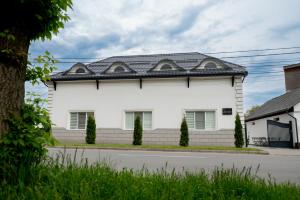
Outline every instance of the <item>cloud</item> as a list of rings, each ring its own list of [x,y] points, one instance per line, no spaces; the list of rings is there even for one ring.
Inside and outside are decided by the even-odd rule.
[[[73,10],[68,11],[71,19],[60,33],[50,41],[43,42],[39,41],[32,43],[30,50],[32,57],[49,50],[55,57],[64,58],[68,57],[76,58],[80,57],[99,58],[116,55],[185,52],[197,51],[202,52],[213,52],[239,50],[272,48],[290,46],[300,46],[299,38],[300,30],[299,20],[300,16],[298,9],[300,5],[299,0],[289,0],[285,1],[277,0],[246,0],[242,1],[226,0],[211,1],[207,0],[126,0],[104,0],[100,1],[94,0],[74,0]],[[268,99],[284,92],[284,80],[282,74],[282,66],[294,62],[300,61],[299,55],[287,55],[285,56],[278,56],[226,59],[226,60],[246,66],[250,72],[244,83],[245,108],[262,103]],[[65,63],[58,63],[59,70],[64,70],[79,60],[63,60]],[[214,55],[218,57],[229,56],[227,54]],[[253,54],[268,53],[270,52],[253,52]],[[239,56],[243,53],[237,53],[230,56]],[[288,62],[279,62],[286,59]]]

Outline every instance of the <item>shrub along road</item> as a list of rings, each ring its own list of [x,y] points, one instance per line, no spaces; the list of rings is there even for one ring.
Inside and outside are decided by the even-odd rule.
[[[252,167],[252,171],[254,174],[259,166],[257,175],[268,179],[270,174],[278,182],[284,182],[288,181],[300,185],[300,156],[262,155],[243,154],[221,153],[189,152],[161,152],[157,151],[115,150],[91,149],[77,149],[49,148],[49,155],[55,158],[58,153],[65,153],[73,158],[76,152],[76,159],[78,162],[86,158],[89,163],[93,163],[104,160],[110,163],[112,167],[117,169],[130,168],[137,170],[141,169],[144,167],[152,171],[159,169],[165,168],[170,171],[174,169],[177,171],[181,171],[184,169],[190,171],[195,171],[203,169],[211,171],[216,167],[232,168],[233,166],[239,169],[246,167]]]

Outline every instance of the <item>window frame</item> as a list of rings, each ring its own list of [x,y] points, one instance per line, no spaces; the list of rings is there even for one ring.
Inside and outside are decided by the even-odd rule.
[[[188,127],[189,130],[196,131],[216,131],[217,129],[217,110],[215,109],[187,109],[185,110],[184,111],[184,116],[186,119],[187,113],[188,112],[193,112],[194,114],[194,128],[190,128]],[[202,129],[196,129],[196,116],[195,118],[196,112],[204,112],[204,127],[206,128]],[[214,120],[215,125],[214,128],[207,129],[205,123],[206,125],[206,113],[209,112],[214,112],[214,116],[215,122]]]
[[[95,117],[95,111],[93,110],[72,110],[68,112],[68,130],[86,130],[87,127],[88,113],[93,113],[94,119]],[[78,126],[79,125],[78,122],[78,113],[86,113],[85,116],[85,128],[83,129],[79,129]],[[71,113],[77,113],[77,128],[75,129],[71,128]]]
[[[159,70],[160,71],[170,71],[174,70],[174,68],[171,64],[167,63],[163,63],[165,64],[162,64]],[[164,67],[168,67],[168,69],[163,69]]]
[[[219,68],[216,62],[210,61],[209,60],[206,64],[205,62],[204,69],[211,70],[215,70]],[[214,68],[211,68],[207,66],[211,64],[215,65],[214,66]]]
[[[143,110],[137,109],[135,110],[126,110],[122,113],[124,113],[123,124],[123,130],[132,130],[130,131],[134,130],[134,125],[135,115],[134,113],[133,120],[133,129],[128,129],[126,126],[126,113],[130,113],[131,112],[135,113],[138,112],[142,112],[143,118],[142,126],[143,130],[153,130],[153,111],[151,110]],[[149,128],[145,129],[144,126],[144,113],[147,113],[145,112],[150,112],[151,114],[151,128]]]
[[[75,74],[86,74],[86,70],[82,67],[78,67],[75,71]],[[77,71],[82,70],[82,72],[79,72]]]
[[[114,67],[114,69],[113,69],[113,73],[124,73],[127,72],[126,68],[123,66],[122,65],[118,65],[118,66]],[[120,71],[116,69],[122,69],[122,71]],[[117,71],[116,71],[117,70]]]

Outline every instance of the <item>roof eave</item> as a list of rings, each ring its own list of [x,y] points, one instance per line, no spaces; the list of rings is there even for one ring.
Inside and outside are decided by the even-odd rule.
[[[134,75],[136,76],[130,75],[109,75],[105,76],[83,77],[65,77],[67,76],[61,77],[52,77],[51,76],[50,81],[65,81],[84,80],[108,80],[117,79],[115,80],[122,79],[132,79],[151,78],[162,78],[181,77],[204,77],[223,76],[245,76],[247,75],[247,71],[243,72],[226,73],[210,74],[195,74],[191,73],[177,74],[154,74]]]
[[[292,107],[284,109],[283,110],[277,111],[270,113],[255,117],[249,118],[246,117],[245,122],[248,122],[261,119],[274,116],[287,113],[289,112],[293,112],[294,110],[294,108]]]

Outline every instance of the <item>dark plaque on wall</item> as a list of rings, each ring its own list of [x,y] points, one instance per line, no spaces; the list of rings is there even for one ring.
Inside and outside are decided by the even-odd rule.
[[[232,108],[223,108],[222,111],[223,115],[232,115]]]

